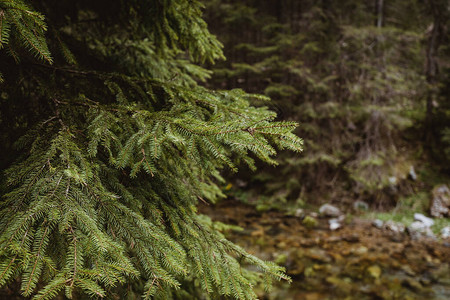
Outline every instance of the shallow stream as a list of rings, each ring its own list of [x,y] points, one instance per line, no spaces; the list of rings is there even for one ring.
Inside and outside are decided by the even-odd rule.
[[[373,227],[370,221],[357,218],[349,218],[343,227],[335,231],[328,230],[327,219],[318,219],[319,223],[313,228],[307,228],[302,223],[302,219],[272,211],[261,213],[256,212],[254,208],[235,202],[226,201],[215,207],[204,207],[200,210],[214,220],[243,227],[243,231],[230,230],[226,234],[229,239],[242,246],[250,252],[264,259],[273,260],[286,267],[288,275],[294,280],[290,285],[282,281],[269,293],[258,289],[259,299],[310,300],[344,299],[348,300],[381,299],[427,299],[450,300],[450,241],[422,240],[413,240],[405,233],[395,233]]]

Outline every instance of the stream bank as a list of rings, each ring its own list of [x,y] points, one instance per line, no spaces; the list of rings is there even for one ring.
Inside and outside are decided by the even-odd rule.
[[[222,202],[215,206],[201,206],[200,211],[217,221],[242,227],[243,231],[233,230],[226,232],[227,238],[245,248],[252,254],[266,260],[273,260],[286,267],[287,272],[294,282],[290,284],[279,282],[269,294],[258,288],[259,299],[312,300],[343,299],[347,300],[382,299],[428,299],[445,300],[450,299],[450,240],[438,240],[426,238],[415,240],[405,233],[392,232],[374,227],[371,221],[355,217],[346,219],[342,227],[335,231],[329,230],[327,218],[319,218],[316,226],[306,226],[301,218],[287,215],[277,211],[257,212],[252,206],[248,206],[236,201],[229,200]]]

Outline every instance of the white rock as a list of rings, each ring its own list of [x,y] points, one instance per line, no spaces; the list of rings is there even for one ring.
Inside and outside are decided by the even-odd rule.
[[[341,225],[339,221],[339,219],[331,219],[327,222],[329,222],[329,226],[330,230],[335,230],[341,227]]]
[[[294,215],[297,217],[302,217],[304,214],[304,210],[300,208],[298,208],[297,210],[296,208]]]
[[[415,171],[414,166],[410,166],[409,175],[410,178],[414,181],[418,180],[417,179],[417,175]]]
[[[426,237],[435,239],[436,237],[429,226],[420,221],[416,221],[414,222],[408,226],[407,230],[412,239],[419,239],[423,237]]]
[[[392,186],[395,186],[397,183],[397,178],[394,176],[388,178],[389,182]]]
[[[403,224],[395,222],[391,220],[385,222],[384,227],[385,229],[390,230],[397,233],[400,233],[405,231],[405,227]]]
[[[427,237],[431,238],[436,239],[436,237],[432,230],[430,229],[432,228],[427,227],[425,230],[425,232],[423,234]]]
[[[414,222],[409,225],[411,226],[408,226],[408,230],[417,231],[424,231],[428,226],[424,223],[420,221],[414,221]]]
[[[383,227],[384,223],[383,221],[379,219],[376,219],[372,221],[372,225],[379,229],[381,229]]]
[[[425,216],[425,215],[419,213],[415,213],[414,215],[414,219],[423,223],[426,227],[430,227],[434,225],[434,220]]]
[[[332,205],[328,204],[323,204],[319,209],[320,214],[325,216],[332,217],[337,217],[342,214],[341,213],[340,210],[336,207]]]
[[[317,218],[318,216],[319,215],[315,212],[311,212],[309,215],[314,218]]]
[[[435,187],[432,192],[433,197],[432,200],[431,204],[430,211],[431,216],[439,218],[441,217],[450,216],[450,190],[447,185],[441,185],[436,187]]]
[[[441,233],[441,237],[444,239],[450,238],[450,226],[445,226],[447,227],[442,228],[441,232],[439,233]]]

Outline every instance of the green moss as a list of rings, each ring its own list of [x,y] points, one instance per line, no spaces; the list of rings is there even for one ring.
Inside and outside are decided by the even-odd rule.
[[[274,262],[281,266],[285,265],[287,261],[288,256],[286,255],[288,254],[282,254],[278,255],[275,259]]]
[[[310,216],[307,216],[303,219],[302,224],[306,226],[305,227],[309,228],[313,228],[317,226],[318,225],[318,221],[314,218]]]
[[[435,234],[440,235],[441,230],[445,227],[450,226],[450,218],[440,218],[438,219],[434,219],[435,223],[431,228]]]

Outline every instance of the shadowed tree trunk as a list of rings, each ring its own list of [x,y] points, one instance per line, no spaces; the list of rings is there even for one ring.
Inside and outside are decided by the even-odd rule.
[[[377,28],[381,28],[382,27],[384,22],[383,19],[384,0],[374,0],[376,1],[375,6],[376,12],[376,20],[375,24]]]
[[[441,42],[443,29],[442,18],[442,8],[445,8],[445,3],[434,0],[428,0],[428,4],[433,17],[433,23],[428,38],[428,42],[426,52],[426,60],[425,73],[427,82],[429,86],[426,101],[426,115],[424,131],[424,137],[425,145],[429,147],[432,145],[433,140],[433,101],[436,95],[436,90],[435,86],[437,81],[438,69],[438,61],[437,52]]]

